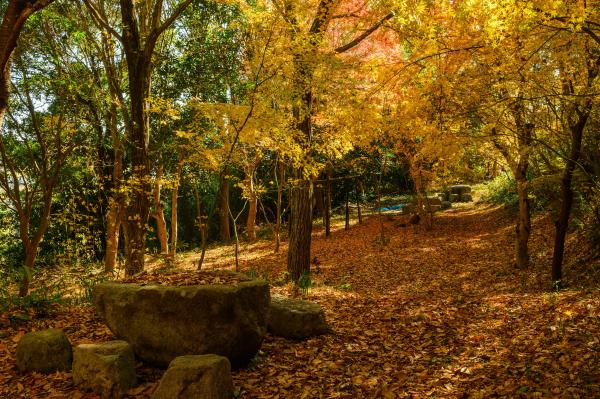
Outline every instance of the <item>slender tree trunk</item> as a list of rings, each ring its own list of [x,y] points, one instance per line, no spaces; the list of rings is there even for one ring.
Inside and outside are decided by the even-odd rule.
[[[202,207],[198,190],[195,186],[194,189],[194,196],[196,204],[197,223],[199,228],[201,240],[201,256],[198,261],[197,270],[201,269],[205,257],[206,247],[206,221],[202,211]]]
[[[328,167],[327,171],[325,193],[324,219],[325,221],[325,236],[328,237],[331,235],[331,209],[332,203],[331,199],[332,191],[332,185],[331,180],[332,176],[332,172],[330,167]]]
[[[361,224],[363,223],[362,216],[361,206],[362,196],[362,185],[361,181],[357,179],[356,186],[356,200],[358,219],[358,223]]]
[[[24,274],[19,287],[19,296],[24,297],[29,294],[30,282],[30,275],[33,271],[35,261],[37,257],[38,245],[33,243],[29,243],[25,249],[25,255],[24,268],[25,266]]]
[[[282,210],[282,199],[284,183],[284,167],[283,163],[278,158],[276,161],[277,190],[276,220],[275,237],[275,245],[274,252],[278,253],[280,249],[281,236]]]
[[[577,124],[571,127],[571,146],[569,158],[566,162],[561,182],[561,205],[558,217],[556,223],[556,230],[554,247],[552,265],[552,283],[555,288],[561,288],[562,272],[562,266],[564,255],[565,242],[573,200],[574,193],[572,186],[573,175],[578,161],[581,154],[581,147],[585,126],[590,112],[582,113]]]
[[[106,217],[106,245],[104,261],[104,271],[107,273],[113,273],[117,264],[120,234],[124,211],[124,198],[121,191],[123,180],[123,165],[124,149],[118,130],[117,108],[115,102],[111,102],[111,106],[107,117],[114,154],[114,161],[112,175],[112,190]],[[117,96],[113,94],[113,101]]]
[[[350,192],[346,191],[345,214],[345,229],[346,231],[350,229],[350,218],[349,199],[349,193]]]
[[[315,218],[322,217],[324,212],[324,204],[323,185],[320,181],[319,183],[314,185],[314,200],[313,215]]]
[[[228,241],[231,239],[229,213],[229,182],[226,177],[226,172],[224,172],[220,179],[219,198],[219,233],[221,241]]]
[[[184,158],[182,152],[179,156],[175,177],[175,183],[171,193],[171,242],[169,256],[174,258],[176,254],[177,243],[178,239],[178,198],[182,168],[183,170]]]
[[[119,199],[110,199],[112,200],[109,207],[106,218],[107,232],[107,238],[104,262],[104,271],[107,273],[113,273],[115,269],[118,254],[120,231],[122,217],[121,217],[123,208],[122,203],[119,203]]]
[[[257,198],[254,193],[249,200],[249,209],[247,219],[246,227],[247,229],[248,239],[252,241],[256,240],[255,224],[257,212]]]
[[[256,240],[256,233],[255,229],[257,210],[258,203],[256,191],[254,185],[254,181],[253,177],[254,169],[252,168],[247,171],[247,181],[246,181],[249,198],[248,197],[249,206],[247,218],[246,223],[246,227],[248,238],[251,242],[252,241]]]
[[[492,128],[492,133],[493,143],[510,165],[516,180],[519,206],[519,212],[516,224],[515,261],[515,266],[522,269],[528,267],[530,259],[528,248],[528,243],[531,231],[531,213],[528,195],[529,190],[528,186],[527,175],[529,168],[529,158],[532,150],[534,125],[523,120],[523,110],[522,99],[519,98],[513,111],[517,133],[517,140],[518,158],[515,164],[507,147],[499,141],[496,130]]]
[[[530,259],[528,248],[528,243],[531,231],[531,214],[528,190],[527,172],[529,168],[529,158],[531,150],[532,140],[532,136],[534,124],[524,123],[519,119],[521,118],[518,113],[516,117],[517,124],[519,157],[514,173],[517,187],[519,206],[519,213],[516,226],[516,266],[519,268],[528,268]]]
[[[153,199],[154,211],[152,214],[156,221],[157,227],[157,237],[160,243],[161,250],[161,254],[165,255],[169,254],[168,241],[168,235],[165,217],[164,214],[164,207],[161,201],[161,191],[163,172],[163,165],[161,162],[157,169],[154,185]]]
[[[24,269],[24,274],[19,289],[19,296],[23,297],[27,295],[29,291],[30,280],[29,276],[33,273],[33,270],[37,256],[38,249],[44,235],[49,225],[50,219],[50,213],[52,202],[53,186],[48,186],[43,197],[44,204],[38,226],[34,233],[30,237],[30,213],[19,214],[19,225],[21,242],[25,254]]]

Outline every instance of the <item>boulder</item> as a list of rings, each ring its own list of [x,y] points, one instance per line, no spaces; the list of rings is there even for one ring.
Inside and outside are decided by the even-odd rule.
[[[430,205],[429,210],[433,213],[439,211],[441,209],[442,205],[441,204],[439,205]]]
[[[307,301],[280,297],[273,297],[271,303],[271,307],[268,326],[270,332],[274,335],[286,338],[295,339],[302,339],[330,332],[331,330],[325,319],[325,315],[323,310],[319,304]]]
[[[442,209],[447,209],[451,208],[452,204],[450,201],[443,201],[442,204]]]
[[[22,337],[17,346],[16,353],[17,367],[21,372],[34,371],[44,373],[50,373],[59,370],[66,371],[71,369],[72,361],[72,348],[70,343],[63,331],[59,329],[52,328],[28,333]]]
[[[472,192],[471,191],[471,187],[467,185],[453,185],[455,186],[451,186],[450,189],[451,194],[456,194],[460,195],[468,193]]]
[[[461,195],[461,201],[464,202],[472,202],[473,199],[471,194],[470,193],[466,193]]]
[[[75,384],[99,394],[104,398],[111,398],[118,397],[136,385],[135,362],[134,354],[130,345],[126,341],[117,340],[96,344],[83,344],[76,347],[73,354],[73,380]]]
[[[152,397],[154,399],[229,399],[233,397],[233,384],[230,369],[230,363],[226,357],[210,354],[205,355],[190,355],[178,357],[171,361],[156,390]]]
[[[226,356],[234,367],[241,367],[251,360],[259,350],[266,331],[270,297],[268,283],[262,280],[243,280],[235,284],[175,286],[109,282],[96,285],[93,294],[95,307],[113,333],[120,339],[124,339],[132,345],[135,354],[141,359],[158,366],[165,366],[176,357],[188,354],[205,354],[210,353]]]
[[[460,195],[458,194],[450,194],[450,199],[448,200],[452,203],[461,201],[460,200]]]
[[[426,198],[423,198],[423,203],[426,208],[428,203],[429,205],[430,206],[441,206],[442,202],[442,201],[440,198],[436,197],[430,197]]]

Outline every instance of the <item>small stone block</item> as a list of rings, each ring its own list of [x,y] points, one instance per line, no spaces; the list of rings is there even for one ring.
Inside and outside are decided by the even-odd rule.
[[[451,193],[454,194],[462,195],[463,194],[470,193],[471,191],[471,187],[467,185],[455,185],[450,187]]]
[[[226,357],[210,354],[206,355],[189,355],[177,357],[171,361],[168,368],[160,381],[157,389],[151,398],[155,399],[230,399],[233,395],[233,384],[230,370],[231,370],[230,362]]]
[[[75,384],[99,394],[104,398],[111,398],[118,397],[136,385],[135,362],[133,350],[127,342],[118,340],[96,344],[83,344],[76,347],[74,351],[73,368],[73,379]]]
[[[455,202],[459,202],[460,200],[460,195],[458,194],[450,194],[450,199],[449,201],[453,203]]]
[[[277,336],[294,339],[302,339],[321,334],[331,332],[330,326],[326,323],[324,311],[319,304],[307,301],[280,297],[271,297],[271,304],[268,328],[271,333]]]
[[[62,330],[53,328],[28,333],[24,335],[18,343],[16,351],[17,367],[21,372],[34,371],[44,373],[50,373],[58,370],[67,371],[71,369],[72,359],[72,348],[68,339]]]
[[[472,202],[472,195],[467,193],[461,195],[461,201],[464,202]]]

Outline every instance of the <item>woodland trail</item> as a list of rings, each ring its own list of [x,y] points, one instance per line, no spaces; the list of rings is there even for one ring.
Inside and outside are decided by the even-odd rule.
[[[422,226],[396,227],[398,219],[384,216],[385,235],[390,240],[384,247],[374,241],[381,225],[375,215],[347,231],[336,229],[328,239],[316,228],[312,251],[319,265],[313,265],[313,287],[308,290],[307,299],[320,302],[335,333],[300,341],[290,341],[268,335],[258,356],[248,368],[233,372],[235,386],[242,398],[444,398],[533,397],[584,398],[600,397],[600,296],[596,286],[551,293],[547,288],[552,233],[548,219],[536,219],[531,245],[533,269],[517,270],[511,265],[513,228],[510,214],[500,208],[468,205],[437,214],[433,229],[427,231]],[[0,397],[94,397],[73,387],[68,373],[57,373],[49,377],[33,375],[18,376],[14,368],[14,349],[20,332],[11,328],[0,340]],[[73,344],[111,339],[110,333],[89,307],[60,310],[54,317],[34,322],[36,328],[51,326],[64,328]],[[285,270],[285,246],[279,255],[273,255],[271,242],[261,241],[242,247],[241,267],[274,279]],[[138,371],[142,385],[131,393],[136,397],[149,397],[162,372],[139,365]],[[232,266],[231,247],[218,247],[208,251],[204,269]],[[272,293],[290,295],[290,285],[272,287]],[[198,254],[187,254],[188,261]]]
[[[310,289],[309,298],[322,304],[335,331],[334,335],[316,338],[304,343],[292,343],[269,336],[263,350],[265,359],[252,370],[239,373],[235,379],[252,397],[309,398],[483,397],[600,397],[599,295],[596,291],[572,290],[556,294],[548,292],[547,286],[552,234],[547,220],[537,221],[532,242],[533,270],[521,271],[512,267],[513,223],[505,210],[493,207],[479,208],[468,207],[438,214],[433,229],[427,231],[421,227],[394,228],[396,220],[383,219],[389,243],[383,247],[373,242],[379,231],[379,221],[375,216],[348,231],[336,231],[330,238],[314,237],[313,254],[320,262],[316,279],[328,287],[351,287],[348,291],[326,288]],[[260,269],[285,264],[283,255],[278,258],[271,255],[272,265],[254,259],[246,266]]]

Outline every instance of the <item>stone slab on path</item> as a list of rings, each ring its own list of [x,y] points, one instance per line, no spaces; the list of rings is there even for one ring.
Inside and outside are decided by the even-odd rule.
[[[190,355],[178,357],[171,361],[167,370],[161,379],[152,399],[228,399],[233,398],[233,384],[230,370],[231,366],[227,358],[212,354],[205,355]]]

